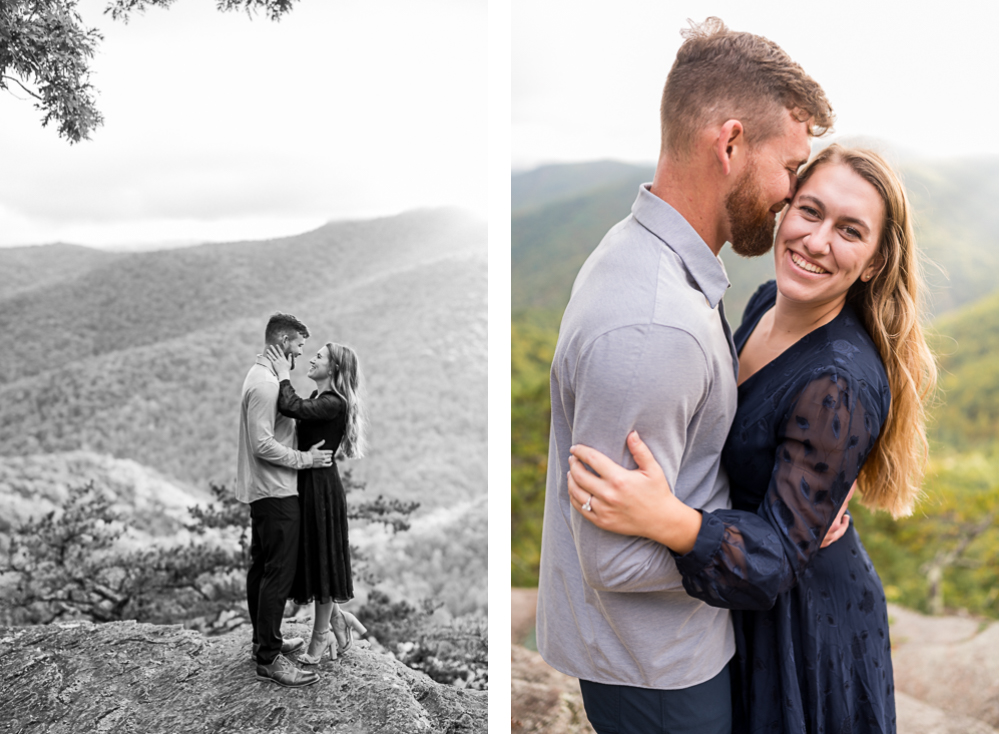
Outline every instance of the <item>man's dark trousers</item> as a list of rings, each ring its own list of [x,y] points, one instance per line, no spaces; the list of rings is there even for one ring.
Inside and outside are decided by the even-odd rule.
[[[732,728],[730,685],[730,672],[728,664],[718,675],[708,681],[688,688],[676,690],[658,690],[616,685],[609,685],[579,680],[586,712],[592,726],[598,734],[731,734]]]
[[[259,644],[257,662],[268,666],[280,652],[282,643],[281,626],[286,601],[291,589],[296,570],[299,539],[300,517],[299,500],[297,496],[277,498],[263,498],[250,503],[251,519],[251,564],[247,574],[247,592],[248,608],[253,628],[253,642]]]

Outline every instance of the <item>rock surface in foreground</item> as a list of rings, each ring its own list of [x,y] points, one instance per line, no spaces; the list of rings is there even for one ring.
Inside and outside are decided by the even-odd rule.
[[[303,689],[289,689],[255,679],[255,665],[251,658],[249,634],[240,633],[209,639],[179,626],[159,626],[133,623],[72,624],[0,629],[0,699],[3,703],[2,732],[26,732],[54,734],[88,732],[134,733],[213,732],[323,732],[385,734],[487,732],[487,694],[443,686],[387,657],[358,645],[335,662],[326,661],[317,668],[322,680]],[[285,624],[285,634],[309,635],[307,629]]]
[[[998,623],[953,616],[930,617],[889,604],[898,734],[1000,734],[998,728]],[[511,684],[512,734],[543,732],[547,734],[589,734],[593,731],[586,718],[577,680],[556,671],[547,665],[538,653],[522,648],[534,626],[537,589],[511,588]]]

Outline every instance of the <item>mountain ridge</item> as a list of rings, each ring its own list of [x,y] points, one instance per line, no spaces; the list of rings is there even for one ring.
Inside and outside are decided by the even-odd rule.
[[[293,312],[311,328],[304,361],[326,340],[345,342],[357,348],[369,388],[372,448],[366,460],[347,462],[372,493],[436,504],[479,495],[486,489],[486,224],[458,210],[425,210],[377,220],[333,223],[296,237],[247,243],[211,243],[191,248],[124,255],[45,289],[0,299],[0,326],[11,344],[31,344],[31,349],[0,352],[0,457],[83,450],[137,461],[179,481],[203,488],[210,482],[230,483],[234,477],[239,393],[243,378],[263,344],[264,323],[273,311]],[[300,394],[308,395],[313,385],[298,369],[292,379]]]
[[[627,216],[640,184],[652,179],[653,167],[602,161],[568,165],[558,164],[511,175],[512,198],[511,243],[512,310],[516,315],[532,309],[550,313],[548,320],[556,325],[580,266],[611,226]],[[1000,190],[1000,156],[986,156],[969,159],[922,160],[901,157],[898,167],[913,208],[918,246],[926,262],[927,310],[934,317],[976,300],[995,289],[1000,261],[996,245],[1000,232],[996,203]],[[773,277],[773,265],[769,256],[752,260],[739,259],[726,247],[721,254],[733,285],[725,300],[730,323],[739,322],[744,303],[759,283]]]

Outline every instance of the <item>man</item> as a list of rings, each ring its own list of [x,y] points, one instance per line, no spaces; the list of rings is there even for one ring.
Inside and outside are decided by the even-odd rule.
[[[566,481],[570,445],[581,442],[628,466],[634,467],[625,439],[634,428],[648,445],[679,499],[705,511],[728,506],[728,487],[719,457],[735,412],[738,360],[721,302],[729,283],[718,254],[726,241],[744,257],[765,254],[772,245],[775,217],[794,193],[796,171],[810,155],[810,136],[824,133],[833,114],[821,88],[774,43],[757,36],[729,31],[720,20],[712,18],[688,31],[664,87],[661,109],[661,150],[653,182],[642,187],[628,217],[611,230],[581,268],[563,319],[551,374],[552,417],[536,630],[539,651],[551,666],[580,679],[587,714],[598,733],[728,734],[731,724],[728,662],[735,650],[729,613],[687,596],[669,549],[650,540],[606,533],[571,510]]]
[[[247,575],[247,600],[253,631],[253,650],[257,664],[257,678],[288,687],[299,687],[315,683],[319,675],[295,667],[284,655],[303,648],[302,638],[282,639],[280,630],[285,605],[296,571],[300,519],[297,491],[297,470],[317,466],[329,466],[332,462],[332,451],[318,449],[319,443],[306,452],[295,450],[295,424],[293,419],[280,415],[277,410],[279,383],[267,357],[258,355],[245,380],[242,390],[236,498],[250,505],[252,527],[251,565]],[[279,347],[292,363],[300,355],[309,332],[294,316],[277,312],[269,319],[265,331],[265,351],[270,344]]]

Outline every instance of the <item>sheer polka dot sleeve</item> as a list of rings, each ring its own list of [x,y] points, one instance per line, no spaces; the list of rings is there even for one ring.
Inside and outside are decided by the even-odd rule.
[[[873,412],[861,382],[835,367],[815,371],[796,394],[777,429],[779,433],[772,474],[767,492],[756,514],[735,510],[720,510],[703,514],[703,526],[694,550],[677,560],[687,592],[711,605],[735,609],[770,609],[777,595],[791,587],[816,553],[875,442],[882,420],[878,405]]]

